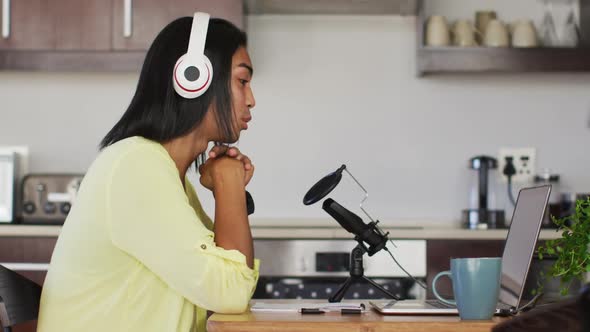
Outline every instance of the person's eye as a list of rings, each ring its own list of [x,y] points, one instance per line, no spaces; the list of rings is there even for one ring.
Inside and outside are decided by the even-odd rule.
[[[243,86],[244,86],[250,81],[243,79],[239,79],[240,84]]]

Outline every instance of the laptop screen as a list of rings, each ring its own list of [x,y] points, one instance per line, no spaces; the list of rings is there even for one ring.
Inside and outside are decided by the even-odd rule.
[[[509,231],[505,244],[502,260],[502,270],[500,296],[499,298],[502,303],[518,308],[519,303],[525,284],[531,260],[533,255],[545,209],[549,196],[551,186],[540,186],[542,187],[526,188],[521,190],[518,196]]]

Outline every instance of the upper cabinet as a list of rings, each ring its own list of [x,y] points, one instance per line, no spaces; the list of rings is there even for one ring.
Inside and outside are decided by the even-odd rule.
[[[2,0],[1,25],[2,33],[0,39],[0,48],[14,50],[105,50],[110,49],[110,36],[111,32],[110,19],[110,0],[29,0],[25,1],[19,0]]]
[[[53,49],[55,44],[54,23],[54,18],[48,14],[51,9],[51,5],[46,0],[30,0],[26,1],[0,0],[2,2],[0,20],[1,31],[0,38],[0,48],[4,49],[8,48],[13,49]]]
[[[55,49],[60,50],[109,50],[111,47],[111,16],[112,0],[52,0],[50,1],[42,1],[51,3],[51,16],[54,20]],[[28,2],[30,1],[12,0],[15,2]]]
[[[1,0],[0,27],[0,70],[76,71],[137,71],[141,66],[147,50],[159,31],[176,18],[192,15],[196,11],[209,12],[211,16],[227,19],[240,28],[244,29],[244,11],[243,0],[176,0],[172,1],[154,0]]]
[[[114,0],[113,11],[113,28],[112,32],[113,50],[147,50],[159,31],[174,19],[185,16],[191,16],[195,11],[207,12],[213,17],[218,17],[226,19],[243,29],[244,24],[242,0],[177,0],[173,1],[151,0]]]

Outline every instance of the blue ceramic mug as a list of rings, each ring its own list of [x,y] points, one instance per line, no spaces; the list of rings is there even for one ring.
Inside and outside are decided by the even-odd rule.
[[[432,287],[434,295],[441,301],[445,303],[457,306],[461,319],[466,320],[487,320],[491,319],[497,306],[499,296],[501,272],[501,258],[457,258],[451,260],[451,270],[438,273],[433,280]],[[443,276],[448,276],[452,279],[452,284],[455,301],[446,299],[440,296],[436,289],[436,281]]]

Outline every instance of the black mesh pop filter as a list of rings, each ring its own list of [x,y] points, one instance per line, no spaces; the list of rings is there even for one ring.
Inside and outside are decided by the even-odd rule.
[[[340,168],[324,177],[311,187],[308,191],[304,197],[303,202],[306,205],[310,205],[315,203],[322,199],[326,196],[338,185],[342,178],[342,171],[347,167],[343,164]]]

